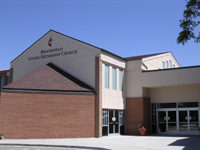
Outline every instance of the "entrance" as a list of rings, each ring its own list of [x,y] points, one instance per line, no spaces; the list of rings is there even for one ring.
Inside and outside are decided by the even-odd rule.
[[[105,136],[115,134],[124,134],[124,111],[122,110],[113,110],[103,109],[102,114],[102,135]]]
[[[180,111],[179,112],[179,132],[181,133],[192,132],[190,133],[194,132],[198,132],[199,130],[199,119],[198,110],[182,110]]]
[[[158,133],[178,134],[192,134],[199,133],[199,110],[195,108],[184,108],[174,109],[168,108],[170,109],[158,109],[158,126],[157,124],[158,130],[157,128]]]
[[[158,118],[159,124],[158,122],[159,132],[163,132],[172,133],[177,131],[177,122],[176,111],[158,111]]]
[[[114,110],[109,110],[109,134],[119,133],[119,118],[118,111]]]

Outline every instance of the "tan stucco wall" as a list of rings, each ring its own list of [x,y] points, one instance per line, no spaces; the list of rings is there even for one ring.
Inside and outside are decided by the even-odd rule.
[[[145,64],[147,68],[146,70],[152,70],[159,69],[163,69],[163,65],[162,62],[165,62],[165,65],[167,60],[169,62],[171,59],[172,63],[172,68],[174,64],[175,66],[175,68],[180,67],[178,63],[171,53],[169,53],[171,52],[159,55],[149,57],[145,58],[142,60],[144,64]],[[169,65],[170,67],[170,62]]]
[[[145,72],[142,73],[142,86],[145,87],[154,87],[171,86],[182,85],[195,84],[199,84],[200,82],[200,77],[199,79],[200,71],[200,67],[192,67],[194,68],[190,68],[174,69],[161,71]]]
[[[125,89],[124,88],[123,92],[119,90],[119,69],[125,70],[125,65],[126,65],[124,60],[121,60],[112,56],[104,54],[101,54],[101,58],[103,62],[102,67],[102,108],[107,109],[124,109],[125,107],[125,97],[124,93]],[[117,77],[117,90],[113,90],[112,87],[112,67],[116,67]],[[109,89],[106,89],[104,83],[105,85],[105,79],[104,75],[105,69],[105,64],[108,64],[109,66]]]
[[[142,89],[142,78],[141,74],[142,74],[141,70],[141,66],[142,60],[134,60],[132,61],[127,61],[127,65],[125,75],[126,91],[126,97],[142,97],[143,94]]]
[[[14,68],[14,81],[26,75],[44,65],[50,62],[56,65],[65,71],[69,73],[90,85],[90,86],[95,87],[95,57],[100,55],[100,50],[96,48],[83,43],[73,39],[51,31],[50,32],[38,41],[26,51],[18,58],[11,63],[11,67]],[[55,57],[33,60],[29,61],[28,58],[31,57],[37,56],[41,56],[41,50],[47,50],[56,48],[60,48],[61,46],[64,50],[57,52],[51,52],[44,54],[46,55],[51,54],[55,54],[63,52],[76,51],[77,51],[77,53],[69,55],[62,56],[62,55]],[[51,37],[53,39],[51,48],[48,46],[48,42]]]
[[[195,84],[197,85],[191,85],[173,86],[169,87],[151,88],[150,90],[150,94],[151,102],[156,103],[160,103],[177,102],[195,102],[200,101],[200,84]]]

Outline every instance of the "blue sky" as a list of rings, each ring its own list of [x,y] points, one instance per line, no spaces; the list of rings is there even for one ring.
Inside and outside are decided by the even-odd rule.
[[[0,0],[0,50],[1,54],[0,61],[0,70],[10,68],[10,62],[47,32],[51,29],[80,40],[105,49],[122,57],[126,57],[171,51],[181,66],[189,66],[200,65],[200,43],[195,43],[191,40],[184,46],[176,43],[176,38],[181,30],[179,26],[179,20],[182,19],[182,14],[186,4],[185,0]]]

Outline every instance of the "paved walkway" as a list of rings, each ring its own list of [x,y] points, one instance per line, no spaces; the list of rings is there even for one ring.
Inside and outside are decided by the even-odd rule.
[[[147,136],[108,136],[110,137],[94,138],[89,138],[67,139],[24,139],[18,140],[14,139],[10,140],[0,140],[0,145],[25,145],[25,146],[29,145],[50,146],[63,147],[81,149],[102,149],[123,150],[175,150],[200,150],[200,136]]]

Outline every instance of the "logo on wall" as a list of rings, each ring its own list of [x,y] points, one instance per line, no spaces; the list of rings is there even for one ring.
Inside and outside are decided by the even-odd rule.
[[[52,44],[52,40],[53,42],[52,36],[49,40],[48,44],[51,48]]]

